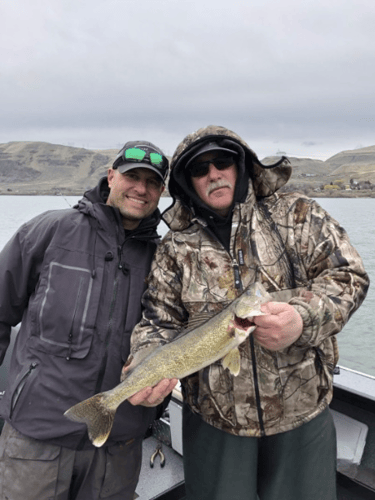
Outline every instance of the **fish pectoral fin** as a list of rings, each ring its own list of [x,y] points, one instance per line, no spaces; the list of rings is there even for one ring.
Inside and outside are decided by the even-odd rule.
[[[240,353],[238,348],[237,347],[233,349],[222,359],[222,363],[223,367],[228,369],[233,376],[238,376],[238,375],[240,371]]]

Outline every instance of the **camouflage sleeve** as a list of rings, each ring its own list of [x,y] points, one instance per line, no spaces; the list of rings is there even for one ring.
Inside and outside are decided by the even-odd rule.
[[[154,258],[150,273],[147,280],[149,286],[142,297],[143,312],[141,322],[133,329],[131,340],[131,355],[144,348],[162,345],[176,337],[182,328],[187,322],[188,314],[182,303],[181,297],[182,287],[182,267],[178,263],[178,257],[174,249],[173,237],[169,232],[160,245],[159,245]]]
[[[361,304],[365,298],[369,285],[369,278],[366,272],[361,258],[356,250],[351,244],[348,236],[344,229],[325,211],[315,201],[301,199],[296,204],[294,215],[295,236],[309,283],[308,287],[301,289],[296,296],[289,301],[298,311],[303,319],[304,327],[302,335],[295,345],[300,346],[316,346],[329,336],[338,333]]]

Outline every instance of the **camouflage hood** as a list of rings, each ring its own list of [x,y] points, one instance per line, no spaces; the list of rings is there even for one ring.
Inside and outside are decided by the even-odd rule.
[[[200,129],[188,135],[178,146],[171,160],[171,174],[169,184],[169,191],[174,200],[179,199],[183,201],[184,195],[184,188],[179,179],[181,176],[181,171],[192,154],[205,143],[211,141],[215,141],[221,146],[241,151],[241,156],[244,163],[244,167],[249,176],[252,181],[254,192],[256,197],[265,197],[270,196],[287,183],[291,175],[292,169],[289,161],[286,157],[282,157],[278,162],[270,165],[266,165],[262,164],[255,153],[242,138],[235,133],[223,127],[211,125]]]

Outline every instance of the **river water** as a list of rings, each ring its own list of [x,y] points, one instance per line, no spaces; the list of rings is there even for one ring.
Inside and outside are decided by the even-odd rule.
[[[339,198],[320,198],[316,201],[325,209],[345,228],[353,244],[359,252],[365,264],[366,269],[370,276],[371,282],[375,283],[375,224],[374,220],[375,206],[375,198],[359,198],[355,199]],[[340,352],[340,365],[375,376],[375,288],[371,286],[368,295],[362,306],[353,316],[338,337]],[[0,211],[3,215],[0,226],[0,250],[23,222],[44,211],[52,209],[62,209],[74,205],[81,196],[0,196]],[[168,198],[162,198],[159,206],[162,212],[172,201]],[[160,227],[160,233],[165,234],[167,227],[163,223]]]

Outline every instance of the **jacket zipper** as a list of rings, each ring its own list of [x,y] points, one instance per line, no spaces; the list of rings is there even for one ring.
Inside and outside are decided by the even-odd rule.
[[[100,392],[104,378],[105,372],[107,366],[109,345],[110,340],[112,333],[112,324],[115,307],[117,299],[119,277],[121,276],[120,273],[127,274],[127,269],[123,266],[121,258],[121,253],[122,249],[121,245],[118,245],[118,257],[117,272],[113,284],[113,290],[108,322],[108,326],[104,341],[104,354],[102,358],[94,391],[94,395]],[[82,450],[87,440],[87,435],[85,432],[77,446],[77,450]],[[112,261],[112,258],[109,258],[108,261]]]
[[[10,411],[9,418],[12,419],[13,413],[23,389],[26,383],[27,379],[38,365],[38,363],[34,362],[32,362],[29,367],[27,371],[21,378],[12,396],[11,403],[11,407]]]
[[[260,429],[261,436],[264,436],[265,433],[262,412],[258,377],[257,370],[257,366],[254,342],[253,336],[251,334],[250,339],[250,345],[253,373],[255,396]],[[229,250],[228,253],[231,259],[234,277],[235,288],[242,292],[243,292],[243,286],[241,278],[240,269],[239,265],[235,257],[233,258]],[[243,251],[240,249],[238,252],[238,259],[241,265],[244,265]],[[203,228],[212,236],[222,245],[222,244],[215,234],[207,227]]]
[[[94,394],[97,394],[101,390],[101,386],[103,381],[107,363],[108,357],[108,353],[109,343],[112,333],[112,323],[115,306],[117,297],[118,283],[118,275],[115,279],[114,283],[112,299],[110,308],[110,312],[107,331],[104,341],[105,346],[104,349],[104,353],[99,371],[96,385]]]
[[[256,403],[260,429],[261,436],[265,435],[263,418],[261,404],[259,386],[257,370],[257,366],[255,350],[254,339],[252,335],[250,337],[250,343],[251,353],[253,372],[254,384]]]
[[[241,293],[243,289],[241,279],[239,266],[236,260],[237,259],[232,259],[232,265],[234,274],[234,278],[235,288],[241,291]]]
[[[252,335],[250,335],[250,347],[252,363],[255,395],[258,416],[261,435],[263,437],[265,433],[264,429],[264,425],[262,413],[261,402],[257,369],[257,364],[255,350],[254,339]],[[240,269],[237,261],[236,258],[232,259],[232,265],[234,274],[234,278],[235,286],[240,292],[243,292],[243,287],[241,278],[240,273]],[[243,265],[244,264],[242,251],[240,250],[238,253],[239,262]]]
[[[70,331],[68,335],[68,352],[66,358],[68,362],[71,358],[72,351],[73,345],[73,331],[74,323],[77,313],[78,305],[80,298],[82,294],[83,283],[83,279],[81,277],[80,281],[77,294],[76,305],[73,314],[72,322],[72,326]]]
[[[105,346],[104,354],[102,360],[98,375],[97,381],[94,394],[100,392],[105,372],[108,359],[108,352],[109,344],[112,333],[112,324],[114,311],[117,299],[118,286],[119,278],[119,272],[114,281],[112,299],[110,307],[110,311],[109,315],[107,332],[104,340]],[[117,268],[122,274],[127,274],[127,269],[123,266],[121,256],[122,248],[119,244],[118,249],[118,261]]]

